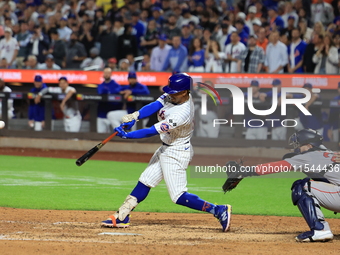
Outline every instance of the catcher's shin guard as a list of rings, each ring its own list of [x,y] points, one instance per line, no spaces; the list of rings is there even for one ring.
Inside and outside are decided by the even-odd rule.
[[[310,185],[309,181],[309,177],[304,179],[295,181],[292,186],[292,201],[294,205],[297,205],[306,222],[312,231],[313,230],[322,230],[324,229],[324,225],[319,221],[324,219],[318,219],[316,211],[316,206],[312,197],[310,197],[304,187],[307,182],[309,186]]]
[[[129,195],[128,195],[126,199],[122,205],[116,213],[114,214],[115,218],[121,220],[119,221],[123,221],[138,204],[137,199],[137,198],[133,196]]]

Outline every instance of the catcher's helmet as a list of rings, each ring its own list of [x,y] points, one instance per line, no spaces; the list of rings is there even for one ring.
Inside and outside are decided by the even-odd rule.
[[[190,90],[190,89],[192,86],[193,81],[191,77],[188,74],[184,73],[176,73],[171,76],[168,81],[168,85],[163,88],[163,91],[169,94],[173,94],[186,90]]]
[[[323,140],[323,138],[316,130],[310,129],[303,129],[293,134],[289,139],[289,145],[292,145],[296,153],[300,153],[300,152],[299,148],[304,145],[310,144],[315,148],[322,150],[327,150],[327,148],[322,144]]]

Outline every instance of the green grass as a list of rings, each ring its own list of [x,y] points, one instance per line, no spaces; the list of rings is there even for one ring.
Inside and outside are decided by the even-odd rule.
[[[6,156],[0,156],[0,206],[7,207],[38,209],[79,210],[113,210],[117,209],[136,184],[141,173],[147,166],[143,163],[133,163],[91,160],[82,166],[77,168],[73,159],[64,159]],[[290,197],[290,188],[293,181],[304,175],[295,175],[290,178],[254,178],[244,179],[234,191],[225,194],[220,190],[225,179],[217,178],[191,178],[188,170],[188,184],[189,192],[194,193],[204,199],[213,203],[220,204],[228,203],[233,205],[233,212],[237,214],[294,216],[300,216],[298,208],[292,205]],[[151,190],[148,198],[136,208],[136,211],[165,212],[194,212],[193,210],[173,204],[170,200],[164,181],[159,186]],[[334,217],[333,213],[323,209],[326,217]],[[277,176],[289,176],[281,174]]]

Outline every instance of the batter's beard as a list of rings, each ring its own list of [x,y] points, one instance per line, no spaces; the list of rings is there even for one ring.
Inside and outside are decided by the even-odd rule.
[[[169,101],[172,103],[176,104],[175,99],[173,99],[173,98],[169,96]]]

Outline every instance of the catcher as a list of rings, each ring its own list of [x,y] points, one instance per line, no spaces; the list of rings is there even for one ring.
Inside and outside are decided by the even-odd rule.
[[[303,129],[293,134],[289,139],[289,144],[293,146],[295,152],[286,154],[281,161],[273,162],[252,166],[251,171],[235,161],[229,161],[227,164],[227,170],[228,178],[222,187],[225,192],[230,191],[235,188],[244,177],[255,176],[270,174],[286,171],[303,171],[308,177],[304,179],[295,181],[292,186],[292,201],[295,206],[296,204],[310,229],[311,230],[298,235],[295,239],[300,242],[328,241],[333,239],[333,234],[327,221],[325,221],[324,216],[321,210],[321,206],[329,210],[336,212],[340,212],[340,164],[340,158],[338,153],[328,150],[323,144],[323,138],[317,131],[310,129]]]

